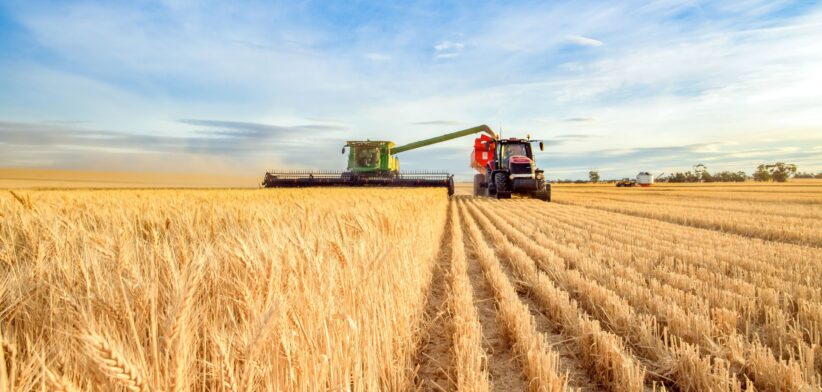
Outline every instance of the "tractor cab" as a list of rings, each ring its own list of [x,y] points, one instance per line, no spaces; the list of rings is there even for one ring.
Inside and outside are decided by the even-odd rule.
[[[396,144],[389,141],[348,141],[341,151],[344,155],[347,147],[349,153],[347,171],[354,174],[379,175],[399,171],[399,160],[391,155],[391,148]]]
[[[524,164],[526,159],[529,162],[533,162],[533,156],[530,141],[514,138],[510,139],[500,140],[498,150],[500,155],[498,159],[501,168],[507,168],[520,165]]]

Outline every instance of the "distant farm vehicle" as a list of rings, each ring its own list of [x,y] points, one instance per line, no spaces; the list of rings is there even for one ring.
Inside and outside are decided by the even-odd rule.
[[[399,159],[394,156],[395,154],[469,135],[482,132],[493,135],[492,129],[485,125],[479,126],[395,147],[395,143],[390,141],[348,141],[342,150],[343,155],[349,149],[348,165],[346,171],[270,171],[266,173],[261,185],[268,188],[289,187],[357,186],[425,187],[447,187],[449,197],[454,193],[454,177],[446,172],[400,172]]]
[[[617,181],[616,183],[616,187],[633,187],[635,186],[637,181],[634,179],[628,178],[624,178],[622,179]]]
[[[639,186],[646,187],[653,185],[655,182],[657,180],[665,174],[661,173],[655,176],[651,173],[646,171],[644,171],[637,174],[636,182]]]
[[[551,189],[545,178],[543,170],[536,168],[535,158],[532,149],[532,143],[539,143],[540,150],[544,149],[543,141],[537,140],[513,138],[501,139],[483,134],[480,138],[475,139],[474,151],[471,156],[471,166],[478,172],[474,177],[473,195],[493,197],[499,199],[508,199],[514,194],[533,198],[545,201],[551,201]]]
[[[644,187],[652,186],[664,173],[654,176],[651,172],[643,171],[638,173],[635,179],[629,178],[624,178],[616,182],[616,187],[633,187],[637,185]]]

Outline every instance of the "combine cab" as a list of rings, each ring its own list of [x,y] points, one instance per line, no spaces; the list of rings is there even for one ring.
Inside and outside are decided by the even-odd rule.
[[[393,141],[348,141],[341,151],[344,155],[348,149],[348,163],[346,171],[269,171],[265,175],[261,186],[274,188],[283,187],[357,186],[423,187],[447,187],[449,196],[454,194],[454,177],[446,172],[400,172],[399,159],[393,155],[403,152],[468,135],[483,132],[494,135],[488,126],[480,126],[396,147]]]
[[[474,196],[483,196],[494,197],[501,199],[511,198],[513,194],[529,197],[549,202],[551,198],[551,189],[545,178],[543,170],[537,168],[532,150],[532,143],[539,143],[540,150],[544,149],[543,141],[537,140],[512,138],[506,139],[491,138],[485,134],[475,140],[474,150],[471,157],[471,166],[479,172],[474,177]]]

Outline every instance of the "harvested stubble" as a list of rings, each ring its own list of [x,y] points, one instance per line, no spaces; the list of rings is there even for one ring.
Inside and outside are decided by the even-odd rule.
[[[406,390],[413,385],[422,316],[436,252],[446,218],[447,199],[441,190],[322,190],[171,191],[23,191],[0,196],[0,319],[5,355],[0,354],[0,387],[30,391],[45,383],[56,389],[66,385],[98,390],[232,390]]]
[[[588,367],[588,372],[603,385],[613,391],[642,391],[645,383],[645,370],[631,354],[625,350],[622,339],[601,329],[598,322],[591,319],[578,308],[576,302],[571,300],[566,292],[557,289],[550,278],[543,272],[538,270],[533,260],[521,249],[515,246],[496,230],[473,204],[469,204],[469,209],[480,224],[484,231],[496,239],[494,245],[501,255],[508,260],[516,277],[533,293],[551,321],[562,329],[566,338],[576,342],[577,350]]]
[[[743,188],[731,191],[737,199],[723,200],[714,204],[712,200],[703,198],[665,197],[664,189],[631,190],[627,193],[620,189],[615,188],[608,190],[598,190],[594,192],[567,191],[554,199],[558,202],[629,215],[660,220],[690,226],[721,231],[768,240],[822,247],[822,225],[819,218],[822,214],[822,206],[786,199],[784,193],[782,200],[767,203],[737,198]],[[808,195],[815,200],[819,199],[819,188],[816,193],[809,191]],[[768,194],[765,188],[759,192],[751,191],[754,195]],[[757,186],[749,189],[757,190]]]
[[[783,360],[776,358],[771,350],[760,343],[758,339],[748,340],[733,331],[729,334],[724,334],[710,321],[710,316],[699,313],[698,308],[685,307],[652,289],[652,280],[637,273],[632,268],[619,265],[609,265],[606,256],[584,252],[567,241],[562,240],[563,232],[542,219],[536,226],[545,225],[544,231],[538,231],[529,236],[512,227],[514,221],[510,214],[500,214],[503,218],[490,214],[495,223],[508,236],[519,240],[515,243],[537,259],[559,258],[557,265],[567,264],[596,282],[620,294],[632,308],[652,316],[671,333],[671,340],[680,353],[692,352],[698,356],[707,355],[696,369],[703,368],[707,375],[702,378],[706,383],[710,380],[728,380],[729,365],[742,367],[741,378],[747,377],[755,381],[758,385],[799,391],[817,383],[817,377],[812,373],[803,375],[801,363],[792,359]],[[701,378],[679,380],[690,383]],[[536,245],[529,242],[528,238],[534,238]],[[730,385],[739,385],[734,381],[730,381]],[[712,372],[717,375],[708,377]]]
[[[465,253],[462,225],[457,209],[452,205],[451,212],[451,261],[449,307],[452,317],[454,362],[456,387],[458,391],[467,391],[482,392],[490,390],[488,370],[486,369],[487,357],[482,346],[483,337],[480,323],[472,294],[472,288],[468,273],[468,266]]]
[[[543,335],[535,330],[533,318],[528,309],[520,300],[515,289],[503,271],[492,249],[486,244],[482,234],[476,223],[467,213],[463,204],[460,209],[467,228],[469,242],[472,246],[478,262],[482,267],[485,276],[493,290],[499,310],[498,317],[508,329],[508,333],[513,343],[513,349],[520,356],[520,361],[528,379],[528,386],[531,391],[563,391],[567,385],[566,376],[559,373],[559,356],[550,346]]]

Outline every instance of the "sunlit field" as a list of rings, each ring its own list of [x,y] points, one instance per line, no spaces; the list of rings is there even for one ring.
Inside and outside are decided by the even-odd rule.
[[[497,200],[458,195],[449,199],[444,189],[365,188],[209,190],[11,190],[0,194],[0,390],[126,390],[141,391],[372,390],[555,391],[570,389],[627,391],[666,390],[818,390],[822,382],[822,181],[798,181],[785,184],[656,185],[648,188],[619,188],[609,185],[554,185],[552,203],[528,199]]]

